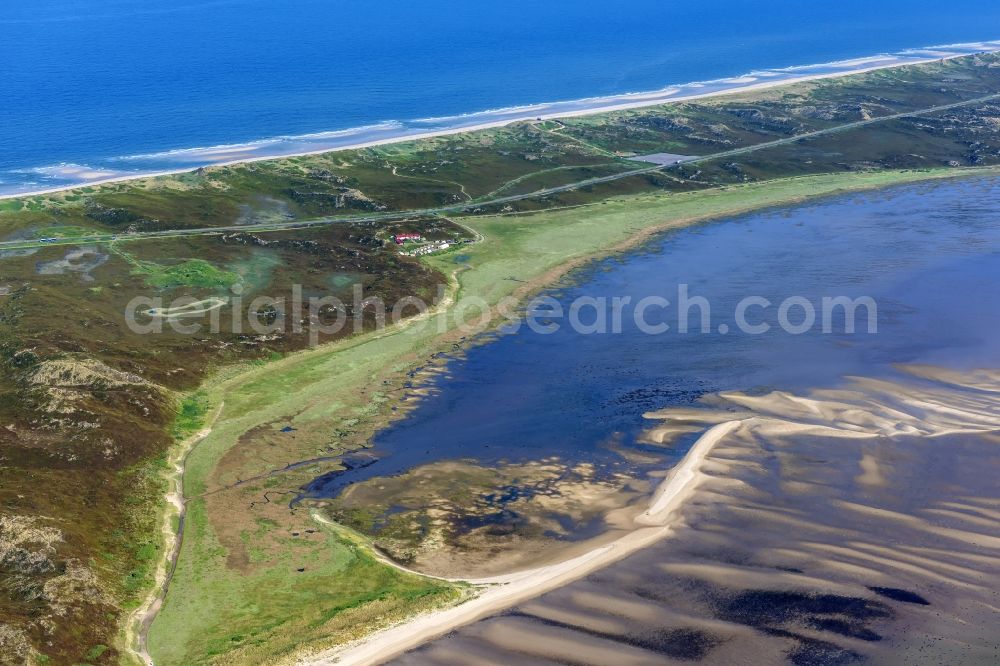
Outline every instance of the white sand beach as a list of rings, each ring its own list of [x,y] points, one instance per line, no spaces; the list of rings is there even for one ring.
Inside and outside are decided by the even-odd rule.
[[[455,125],[421,131],[418,127],[405,127],[397,123],[386,123],[358,129],[366,133],[385,134],[374,139],[350,142],[351,130],[321,133],[285,138],[305,141],[313,137],[342,137],[328,145],[299,151],[267,153],[268,147],[276,144],[270,141],[166,151],[158,155],[204,162],[197,166],[186,165],[182,168],[129,172],[106,176],[107,169],[70,165],[41,169],[64,169],[65,176],[79,176],[79,182],[17,192],[0,193],[1,200],[53,194],[85,186],[91,187],[189,173],[199,168],[225,167],[270,160],[306,156],[428,139],[502,127],[519,122],[577,117],[649,107],[761,90],[787,85],[969,56],[976,53],[1000,51],[1000,41],[956,45],[916,51],[911,54],[875,56],[819,65],[810,65],[751,73],[741,76],[669,87],[656,91],[590,98],[572,101],[529,105],[447,118],[430,118],[415,122],[424,124],[451,122]],[[496,118],[478,123],[474,118]]]

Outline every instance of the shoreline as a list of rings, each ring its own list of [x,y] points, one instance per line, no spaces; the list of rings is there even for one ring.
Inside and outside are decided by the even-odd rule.
[[[877,71],[971,57],[979,53],[1000,53],[1000,41],[974,43],[978,46],[989,44],[994,48],[989,49],[866,66],[860,66],[838,71],[787,77],[761,81],[759,73],[709,81],[672,86],[656,91],[629,93],[613,96],[586,98],[574,101],[545,103],[512,107],[510,111],[517,116],[467,125],[404,134],[343,145],[279,154],[251,156],[200,165],[121,175],[17,193],[0,193],[0,201],[31,198],[81,189],[192,173],[202,169],[224,168],[253,163],[319,155],[429,139],[504,127],[518,123],[590,116],[738,94]],[[696,85],[703,86],[750,78],[754,81],[718,90],[673,96],[672,90]],[[529,110],[561,104],[583,103],[593,101],[595,105],[573,110],[546,112],[529,112]],[[249,143],[214,146],[216,152],[241,148],[248,150]],[[783,70],[764,70],[793,72],[798,69],[838,65],[833,63],[790,67]],[[859,62],[881,57],[904,57],[888,55],[859,58],[841,62]],[[917,50],[956,49],[963,45],[950,45]],[[193,148],[157,153],[164,154],[203,149]],[[491,112],[485,111],[450,118],[467,117]],[[627,101],[629,97],[644,98]],[[326,133],[321,132],[301,138]]]
[[[596,553],[590,561],[569,562],[534,589],[525,589],[536,581],[513,581],[508,592],[489,590],[491,604],[468,602],[447,616],[428,612],[348,646],[298,660],[299,664],[376,664],[406,655],[406,663],[419,663],[426,655],[455,654],[465,637],[483,638],[488,645],[480,656],[522,654],[516,633],[519,620],[502,617],[503,612],[529,601],[528,617],[543,623],[552,616],[544,611],[565,608],[574,590],[589,598],[563,626],[570,631],[588,629],[588,619],[627,619],[607,632],[608,639],[629,645],[629,619],[644,622],[639,610],[658,611],[666,597],[687,622],[739,628],[744,622],[692,609],[684,595],[691,580],[728,589],[842,595],[862,600],[874,595],[934,608],[930,614],[902,604],[886,614],[895,624],[878,629],[904,638],[914,624],[937,632],[944,622],[963,627],[940,652],[954,661],[956,644],[981,657],[994,653],[990,620],[996,594],[978,584],[994,571],[984,554],[1000,548],[996,521],[968,515],[994,499],[981,488],[989,486],[989,474],[980,471],[973,497],[983,497],[981,506],[966,503],[970,486],[957,480],[943,488],[921,482],[926,476],[906,477],[917,489],[901,504],[883,499],[893,485],[880,461],[895,472],[907,463],[918,469],[933,460],[915,441],[930,444],[956,436],[996,436],[1000,414],[992,397],[964,392],[969,386],[995,395],[996,374],[984,368],[958,376],[982,381],[949,383],[959,371],[927,365],[929,385],[853,377],[846,384],[787,395],[780,391],[758,397],[729,393],[735,407],[749,410],[745,415],[719,423],[730,411],[707,407],[693,418],[691,410],[668,408],[648,415],[662,423],[696,421],[709,428],[661,487],[653,504],[663,527],[637,527],[645,535],[661,534],[653,565],[677,577],[669,586],[677,597],[660,594],[647,602],[628,597],[630,613],[618,614],[626,605],[616,603],[623,569],[631,578],[650,568],[650,557],[618,565],[627,553]],[[793,463],[828,449],[831,438],[849,452],[805,472]],[[885,642],[886,657],[898,656],[903,645],[922,663],[927,643]],[[872,451],[875,441],[901,459],[913,457],[920,461],[894,464],[877,460]],[[525,649],[526,655],[557,659],[573,653],[569,642],[548,651]],[[600,583],[591,580],[574,588],[566,588],[601,565],[613,567]],[[780,464],[761,473],[755,462],[774,451]],[[711,663],[730,663],[748,644],[710,658]],[[734,531],[749,519],[756,530],[749,539]],[[764,551],[760,562],[731,556]],[[755,662],[772,663],[775,653],[764,650]],[[884,593],[905,590],[913,594],[913,601]],[[625,545],[633,554],[642,548],[639,537]],[[599,592],[610,593],[607,607],[596,605]],[[853,535],[848,543],[836,537],[847,530]],[[509,623],[503,640],[499,638],[502,623]],[[991,449],[988,438],[975,451]],[[488,617],[486,628],[470,626]],[[409,652],[429,643],[428,652]],[[933,508],[943,505],[957,510],[944,512]],[[916,568],[913,552],[923,555]]]
[[[638,552],[670,536],[676,530],[672,518],[706,478],[699,468],[718,443],[746,422],[746,415],[708,427],[679,462],[671,468],[649,497],[647,507],[633,518],[634,529],[587,552],[562,561],[491,577],[476,579],[443,579],[487,588],[485,592],[457,605],[419,614],[405,621],[382,628],[357,641],[310,654],[299,654],[293,662],[300,666],[326,666],[334,664],[380,664],[438,638],[456,629],[512,607],[579,579]],[[532,279],[516,290],[518,299],[527,297],[588,262],[626,252],[640,246],[650,238],[674,228],[675,220],[640,230],[622,242],[590,255],[569,261]],[[880,186],[847,188],[832,194],[799,197],[782,202],[779,206],[801,205],[813,199],[842,194],[882,190],[894,184]],[[749,207],[740,212],[681,220],[681,227],[688,227],[759,209]],[[940,179],[932,177],[898,184],[900,185],[933,182]]]
[[[899,399],[910,411],[901,416],[895,408],[872,409],[873,418],[861,427],[848,417],[841,426],[836,401],[828,412],[819,412],[813,407],[814,393],[796,397],[799,401],[810,403],[801,409],[805,414],[822,413],[823,423],[817,424],[799,418],[795,411],[783,414],[780,408],[768,409],[769,401],[787,397],[779,392],[760,398],[745,398],[737,403],[748,411],[718,423],[709,407],[704,409],[702,423],[706,428],[681,460],[659,485],[649,502],[648,509],[634,520],[635,528],[616,540],[572,559],[514,574],[476,581],[477,585],[493,585],[476,598],[444,610],[425,612],[401,623],[384,628],[357,642],[299,658],[297,665],[326,666],[332,664],[382,664],[462,627],[497,614],[583,578],[675,534],[685,523],[679,512],[707,481],[718,480],[718,461],[710,461],[713,451],[730,436],[743,429],[776,437],[823,434],[829,437],[860,440],[917,436],[930,439],[955,435],[972,435],[996,432],[995,415],[980,414],[978,404],[955,405],[934,403],[927,414],[927,403],[924,394],[899,392]],[[853,377],[856,386],[877,392],[882,382]],[[669,408],[647,415],[654,420],[669,421],[673,412]],[[951,421],[957,414],[967,418],[961,425]],[[917,430],[915,422],[928,424],[925,431]],[[707,462],[712,469],[710,473],[703,471]]]
[[[652,237],[669,231],[773,207],[797,205],[832,196],[945,180],[1000,174],[1000,166],[956,170],[946,169],[924,172],[900,171],[888,182],[876,177],[872,183],[867,176],[843,177],[844,183],[831,189],[822,187],[791,196],[780,195],[776,199],[762,202],[753,199],[739,205],[715,210],[710,204],[707,212],[672,219],[665,215],[661,221],[642,228],[632,229],[620,240],[567,259],[538,273],[512,290],[512,296],[520,301],[526,299],[582,265],[634,249]],[[534,591],[541,582],[535,575],[557,576],[554,585],[570,581],[656,542],[671,531],[670,526],[640,525],[637,519],[637,528],[614,541],[566,561],[485,579],[463,582],[484,585],[519,581]],[[393,329],[333,342],[328,346],[301,350],[258,369],[222,368],[215,376],[207,378],[200,386],[215,391],[222,402],[228,393],[265,372],[276,371],[283,367],[342,353],[403,332],[422,319],[445,315],[463,289],[456,273],[449,278],[450,287],[448,296],[433,313],[399,322]],[[651,520],[668,517],[685,496],[685,489],[698,475],[689,472],[682,480],[675,472],[687,461],[683,469],[690,470],[698,460],[686,456],[657,488],[650,502],[650,509],[656,501],[657,509]],[[723,195],[747,188],[773,190],[778,185],[813,179],[822,183],[828,176],[799,176],[762,184],[724,187],[713,194]],[[426,617],[437,618],[457,610],[464,614],[477,601],[478,597],[455,606],[427,614],[418,615],[402,624]],[[345,648],[352,652],[389,629],[379,630],[357,643],[323,650],[323,656],[336,651],[338,662]],[[447,345],[457,336],[456,330],[450,329],[432,336],[435,345]],[[711,448],[705,444],[695,455],[707,455]],[[377,429],[385,426],[386,414],[374,424]],[[618,545],[622,539],[629,549],[625,552]],[[307,661],[300,657],[298,663],[332,663]],[[501,212],[492,217],[508,217]],[[664,499],[667,488],[673,491]],[[490,596],[490,604],[498,597]],[[192,450],[204,441],[200,439]]]
[[[672,520],[678,508],[693,494],[704,478],[699,469],[716,444],[743,422],[736,420],[716,425],[703,434],[678,465],[672,468],[655,492],[653,505],[636,522],[638,527],[612,542],[566,561],[521,572],[468,582],[474,585],[491,585],[490,589],[465,603],[442,610],[419,615],[400,625],[383,629],[354,645],[338,648],[311,658],[300,658],[297,663],[320,666],[337,663],[360,664],[375,664],[382,663],[458,627],[511,607],[581,578],[622,559],[670,535],[673,530]]]

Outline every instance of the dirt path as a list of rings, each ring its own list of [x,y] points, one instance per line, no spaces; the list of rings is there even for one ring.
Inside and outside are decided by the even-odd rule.
[[[387,161],[385,166],[390,166],[392,175],[396,177],[420,181],[421,182],[434,182],[449,185],[454,185],[458,187],[461,194],[465,197],[466,201],[472,201],[473,199],[466,191],[464,185],[456,181],[437,179],[420,176],[414,176],[398,173],[398,166],[394,165]]]
[[[143,604],[130,614],[125,626],[125,645],[130,654],[148,666],[153,666],[154,662],[148,652],[147,639],[149,629],[159,612],[167,592],[183,541],[184,520],[186,508],[186,499],[183,493],[184,468],[188,457],[198,444],[211,434],[212,428],[220,416],[225,404],[223,400],[215,410],[204,428],[181,443],[170,461],[174,469],[167,480],[171,487],[164,499],[176,509],[176,513],[169,510],[164,511],[162,530],[166,547],[155,576],[155,584]],[[449,290],[436,307],[402,321],[377,336],[392,335],[415,323],[447,311],[454,304],[458,286],[456,272],[449,278]],[[483,234],[461,225],[475,235],[476,242],[481,242],[484,238]],[[175,515],[177,519],[176,530],[172,522]],[[379,558],[388,564],[395,565],[385,558]],[[282,469],[272,473],[280,473],[288,470]]]
[[[149,628],[160,609],[174,571],[182,542],[186,504],[183,490],[185,462],[192,450],[210,434],[224,407],[224,403],[220,403],[207,422],[204,428],[185,440],[177,447],[169,462],[172,468],[167,478],[168,490],[165,498],[169,506],[174,507],[175,512],[167,508],[163,511],[162,530],[165,547],[154,577],[154,585],[143,603],[129,615],[125,627],[125,645],[129,653],[148,666],[153,666],[153,661],[147,650],[147,637]],[[176,529],[173,521],[176,516],[177,522]]]
[[[533,123],[534,127],[540,131],[544,132],[558,138],[572,142],[587,148],[601,155],[613,158],[617,156],[612,152],[578,138],[560,133],[562,130],[566,129],[566,125],[557,120],[543,122],[555,122],[559,124],[559,127],[552,129],[541,127],[541,123]]]

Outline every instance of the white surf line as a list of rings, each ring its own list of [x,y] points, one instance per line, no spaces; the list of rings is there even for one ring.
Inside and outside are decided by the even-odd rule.
[[[205,168],[226,167],[252,163],[332,153],[427,139],[504,127],[517,123],[538,119],[547,120],[594,115],[611,112],[656,106],[767,89],[811,81],[842,77],[869,72],[970,57],[978,53],[995,53],[1000,51],[994,43],[988,43],[993,47],[972,53],[951,53],[940,57],[932,56],[869,66],[861,66],[846,70],[761,81],[704,93],[693,93],[669,98],[660,90],[660,97],[623,102],[568,111],[545,112],[470,125],[401,135],[352,144],[277,155],[266,155],[205,164],[197,167],[185,167],[146,173],[137,173],[25,192],[0,194],[0,200],[26,198],[63,192],[76,189],[190,173]],[[637,97],[656,93],[636,93]],[[813,67],[825,65],[810,65],[805,67]]]
[[[462,581],[470,584],[492,586],[480,595],[459,605],[422,614],[400,624],[379,631],[356,643],[303,659],[297,663],[318,666],[330,664],[378,664],[443,635],[459,627],[524,602],[590,574],[653,544],[673,532],[670,522],[676,511],[705,478],[698,469],[714,446],[744,422],[735,420],[714,426],[701,437],[660,485],[649,509],[635,520],[642,526],[614,541],[567,561],[516,573],[481,579]]]
[[[269,223],[130,233],[125,235],[105,234],[69,238],[46,244],[36,240],[14,240],[0,241],[0,249],[11,249],[15,250],[76,245],[83,243],[92,244],[142,240],[152,238],[187,238],[196,236],[219,235],[226,232],[261,233],[297,230],[338,223],[388,221],[417,216],[437,216],[464,212],[479,206],[490,206],[539,198],[645,174],[658,173],[676,179],[665,171],[678,164],[697,164],[733,156],[743,155],[816,138],[904,118],[917,117],[1000,99],[1000,92],[990,95],[937,106],[898,113],[845,124],[765,142],[705,155],[688,156],[677,162],[650,166],[551,187],[526,193],[432,208],[394,211],[362,216],[327,217],[299,220],[283,223]],[[994,166],[954,168],[952,174],[989,170]],[[724,184],[711,189],[726,189]]]

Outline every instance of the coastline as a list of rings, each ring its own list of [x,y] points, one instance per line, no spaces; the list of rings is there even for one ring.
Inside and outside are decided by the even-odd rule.
[[[468,582],[475,585],[491,585],[486,592],[462,604],[444,610],[419,615],[404,624],[382,630],[355,645],[339,648],[311,659],[303,658],[297,663],[318,666],[337,663],[356,664],[375,664],[382,663],[432,639],[440,637],[458,627],[499,612],[581,578],[618,561],[669,536],[674,530],[674,520],[678,510],[695,492],[705,477],[699,469],[717,444],[743,423],[739,419],[718,424],[704,433],[676,467],[672,468],[657,489],[649,509],[636,520],[637,528],[612,542],[566,561],[513,574]]]
[[[997,175],[997,169],[940,170],[929,172],[897,172],[863,175],[800,177],[760,185],[732,187],[694,197],[644,197],[659,202],[655,214],[644,220],[631,217],[627,227],[612,232],[617,239],[596,239],[591,248],[553,259],[546,257],[549,266],[538,266],[529,280],[509,289],[516,298],[526,298],[582,264],[634,248],[658,233],[768,207],[790,205],[839,194],[880,189],[894,185],[982,175]],[[407,347],[391,350],[392,363],[405,362],[414,346],[426,352],[427,347],[450,343],[455,336],[453,329],[440,333],[433,331],[440,312],[426,318],[431,335],[421,335],[422,327],[410,327],[415,321],[407,320],[402,329],[367,335],[296,353],[262,367],[233,374],[234,368],[223,369],[224,380],[214,376],[204,384],[219,400],[226,400],[228,393],[252,381],[263,381],[269,373],[295,372],[296,365],[348,362],[356,353],[367,357],[366,349],[374,345],[380,349],[386,346],[382,341],[406,337],[395,335],[405,329],[416,333]],[[627,536],[628,552],[623,552],[624,546],[604,545],[571,561],[472,583],[530,581],[522,584],[532,588],[550,577],[557,586],[662,538],[666,527],[652,526],[643,527]],[[192,452],[195,458],[208,458],[196,462],[195,483],[204,483],[205,466],[227,451],[227,444],[223,440],[237,433],[218,432],[230,429],[224,427],[205,440],[201,440]],[[657,497],[663,498],[668,489],[674,489],[669,498],[659,503],[654,521],[670,513],[686,495],[684,489],[693,480],[689,474],[673,474],[672,485],[662,485]],[[485,245],[490,243],[489,233],[481,228],[491,220],[476,219],[476,231],[485,235]],[[517,590],[510,589],[505,595],[489,597],[491,604],[500,599],[516,599]],[[451,291],[452,296],[470,289],[475,294],[477,285],[461,284]],[[382,415],[372,425],[377,428],[394,416]],[[694,200],[694,212],[687,212],[681,202]],[[345,377],[340,389],[348,388],[353,378]],[[281,413],[287,405],[277,404],[271,408]],[[470,275],[468,269],[458,276],[462,282]],[[384,351],[370,350],[371,355],[382,355]],[[700,454],[707,454],[709,446],[704,445]],[[690,472],[695,461],[683,467]],[[455,608],[467,608],[471,601]],[[569,215],[578,223],[578,214]],[[632,209],[635,199],[628,199]],[[307,390],[302,400],[309,399]],[[267,413],[258,417],[267,420]],[[237,429],[249,424],[237,424]]]
[[[740,419],[718,424],[706,431],[658,486],[648,509],[634,520],[637,527],[619,538],[567,560],[518,572],[480,579],[440,579],[487,588],[485,592],[461,604],[442,610],[422,614],[402,624],[379,631],[354,645],[336,648],[329,654],[320,654],[313,659],[303,658],[298,663],[318,666],[335,663],[366,664],[381,663],[409,649],[446,633],[455,628],[510,607],[580,578],[622,559],[670,535],[673,531],[672,521],[677,511],[701,484],[704,476],[699,469],[716,445],[743,423]],[[382,558],[386,564],[411,573],[421,574]],[[330,525],[330,520],[316,517],[321,524]]]
[[[750,433],[767,440],[795,437],[825,437],[857,441],[913,437],[945,438],[951,435],[984,435],[998,431],[998,410],[985,410],[980,400],[927,388],[854,377],[850,384],[858,393],[846,398],[847,391],[826,389],[802,397],[776,392],[760,397],[737,394],[718,394],[746,411],[731,420],[719,421],[726,413],[707,408],[698,413],[682,408],[652,412],[646,417],[666,423],[676,417],[680,422],[698,422],[707,429],[659,486],[644,513],[635,519],[635,529],[610,543],[563,562],[505,576],[469,582],[492,586],[478,597],[445,610],[423,613],[404,623],[378,631],[362,641],[298,660],[298,664],[313,666],[336,664],[380,664],[463,626],[497,614],[587,576],[689,527],[681,511],[706,483],[717,485],[710,493],[729,483],[726,473],[730,450],[713,460],[713,453],[731,437],[738,443]],[[961,539],[969,537],[960,531],[938,528],[938,533]],[[942,379],[949,371],[930,369],[928,378]],[[879,402],[882,395],[893,395],[898,404]],[[868,473],[884,484],[882,477],[869,466]],[[992,546],[1000,545],[1000,539],[993,539]]]
[[[636,663],[656,663],[656,646],[635,641],[636,636],[680,625],[721,637],[704,663],[773,663],[789,651],[788,638],[816,647],[820,633],[801,637],[745,632],[763,594],[769,608],[787,611],[780,621],[824,631],[829,653],[892,662],[902,653],[923,664],[931,653],[952,663],[986,663],[995,652],[993,625],[996,592],[981,582],[995,573],[997,560],[986,557],[1000,549],[996,517],[977,510],[996,503],[989,468],[997,461],[995,447],[1000,415],[995,398],[996,374],[981,369],[962,374],[935,366],[897,381],[853,377],[843,385],[790,394],[781,391],[761,396],[720,392],[729,408],[667,409],[647,414],[669,432],[673,420],[710,427],[682,463],[695,477],[679,474],[662,485],[660,499],[670,498],[661,540],[627,561],[604,554],[578,565],[577,583],[553,576],[536,590],[520,590],[529,598],[511,606],[495,593],[491,609],[482,604],[461,613],[415,621],[381,632],[368,641],[298,662],[304,664],[377,664],[403,656],[400,663],[440,663],[434,657],[453,655],[470,644],[479,648],[477,656],[500,664],[513,655],[561,660],[580,648],[572,640],[603,619],[607,631],[600,637],[609,650],[635,648]],[[797,617],[794,601],[801,595],[846,599],[857,605],[875,604],[874,618],[845,611],[856,622],[875,619],[868,634],[830,630],[816,624],[816,605]],[[738,608],[746,608],[751,618],[700,606],[706,590],[734,594]],[[644,598],[629,590],[629,584],[645,574],[657,594]],[[928,472],[934,460],[953,456],[965,463]],[[529,647],[520,642],[525,636],[554,638],[550,645]],[[579,580],[605,556],[607,568],[591,579]],[[917,631],[953,637],[930,645]],[[760,457],[773,456],[779,461],[762,470]],[[540,630],[548,620],[564,620],[550,632]],[[670,617],[660,615],[664,599],[670,599]],[[735,408],[745,415],[719,424]],[[427,641],[431,643],[420,652],[406,653]]]
[[[861,65],[830,72],[783,77],[762,77],[760,73],[752,73],[741,76],[669,87],[657,91],[630,93],[605,97],[585,98],[580,100],[529,105],[493,112],[488,111],[450,117],[459,118],[503,112],[511,117],[484,122],[428,130],[423,132],[402,133],[373,140],[285,153],[250,156],[176,168],[126,174],[28,191],[0,194],[0,201],[50,195],[88,187],[95,187],[192,173],[200,169],[223,168],[259,162],[303,157],[417,141],[503,127],[522,122],[590,116],[738,94],[877,71],[968,57],[980,53],[1000,52],[1000,41],[940,46],[914,50],[931,52],[935,49],[957,49],[964,46],[991,46],[980,50],[901,60],[901,56],[875,56],[844,61]],[[166,151],[157,154],[181,153],[197,150],[221,152],[248,152],[250,144],[233,144],[212,147]],[[706,87],[727,82],[734,84],[715,90],[679,95],[670,92],[687,87]],[[797,66],[768,72],[791,72],[841,64],[835,62],[826,64]],[[547,107],[588,103],[581,109],[545,111]],[[868,64],[874,59],[895,57],[894,61],[878,64]],[[304,135],[299,139],[337,132]],[[426,119],[418,122],[428,122],[436,119]]]

